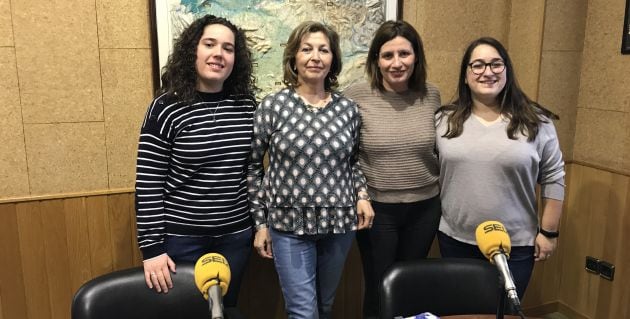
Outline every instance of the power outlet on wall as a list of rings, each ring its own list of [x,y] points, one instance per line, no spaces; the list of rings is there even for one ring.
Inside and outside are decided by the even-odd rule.
[[[615,266],[610,263],[591,256],[586,256],[585,265],[585,270],[591,273],[597,274],[601,277],[608,280],[612,281],[614,278]]]
[[[585,267],[586,271],[596,274],[598,274],[600,273],[599,264],[600,260],[594,257],[588,256],[586,256],[586,258]]]
[[[614,277],[615,267],[614,265],[605,261],[600,261],[599,264],[599,273],[602,278],[612,281]]]

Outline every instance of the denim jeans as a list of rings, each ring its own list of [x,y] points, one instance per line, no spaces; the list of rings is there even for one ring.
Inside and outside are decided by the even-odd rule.
[[[379,288],[384,272],[396,261],[416,260],[426,258],[436,234],[439,224],[441,213],[441,208],[439,195],[425,200],[409,203],[385,203],[373,201],[372,205],[375,215],[372,228],[363,230],[357,232],[357,241],[360,251],[364,273],[365,287],[363,302],[363,318],[380,318],[379,311]]]
[[[319,319],[330,318],[336,290],[343,270],[347,254],[351,246],[355,233],[350,231],[343,234],[297,235],[287,232],[281,232],[270,228],[275,265],[284,297],[286,311],[289,319]]]
[[[227,294],[223,298],[224,307],[236,307],[242,278],[251,252],[252,242],[252,230],[248,229],[240,232],[217,237],[191,237],[167,236],[166,241],[166,246],[167,254],[172,258],[175,263],[182,261],[191,262],[195,263],[202,255],[210,252],[222,254],[227,260],[229,264],[231,274],[231,278]]]
[[[513,277],[519,299],[522,299],[529,282],[533,270],[534,262],[534,246],[515,246],[511,248],[510,257],[508,261],[508,266]],[[437,237],[438,237],[441,255],[443,257],[487,259],[481,252],[477,246],[459,241],[439,231]]]

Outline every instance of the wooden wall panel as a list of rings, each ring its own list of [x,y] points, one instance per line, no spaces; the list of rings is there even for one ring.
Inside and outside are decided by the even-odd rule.
[[[85,200],[82,196],[77,198],[69,198],[64,200],[64,209],[63,214],[65,218],[67,233],[67,241],[69,265],[68,271],[70,274],[70,282],[73,293],[84,283],[93,277],[92,272],[89,236],[88,227],[88,223]]]
[[[113,265],[113,269],[120,269],[132,267],[134,260],[133,251],[134,249],[132,237],[136,237],[131,228],[132,221],[129,213],[130,209],[134,207],[132,201],[131,203],[129,194],[116,194],[107,197],[108,209],[108,216],[110,224],[112,248]]]
[[[574,164],[571,166],[566,199],[566,207],[561,228],[562,234],[559,250],[561,254],[561,264],[555,273],[561,279],[557,288],[559,301],[575,311],[589,318],[626,318],[628,314],[630,287],[626,285],[630,263],[627,245],[629,237],[626,233],[630,226],[630,176]],[[616,267],[615,279],[611,283],[597,275],[586,272],[584,266],[586,256],[592,256],[613,263]]]
[[[333,309],[333,318],[359,318],[362,313],[362,303],[364,286],[363,285],[363,276],[362,265],[360,255],[356,241],[355,241],[352,246],[345,264],[343,273],[340,284],[337,291],[336,300],[342,302],[335,302]]]
[[[56,199],[47,201],[39,202],[40,210],[40,215],[42,218],[42,232],[45,239],[43,243],[45,250],[45,269],[40,271],[46,271],[48,279],[49,296],[51,311],[51,318],[56,319],[63,319],[67,318],[67,311],[70,307],[70,301],[73,293],[71,286],[70,275],[68,271],[69,267],[68,256],[67,236],[65,220],[63,213],[64,208],[63,199]]]
[[[133,192],[58,199],[50,199],[0,204],[0,256],[4,256],[0,276],[0,318],[23,318],[27,319],[68,318],[71,297],[82,284],[98,275],[123,268],[141,265],[141,257],[137,247]],[[567,190],[558,251],[549,262],[537,263],[524,303],[527,308],[556,309],[564,307],[586,318],[630,318],[629,306],[630,286],[623,284],[628,280],[630,264],[630,250],[626,249],[630,236],[630,177],[572,163],[567,170]],[[282,296],[272,261],[262,259],[253,252],[245,275],[240,298],[240,309],[249,318],[285,318]],[[363,285],[361,265],[358,250],[355,244],[351,249],[337,294],[334,310],[335,318],[356,318],[360,316]],[[616,264],[615,280],[611,282],[584,271],[584,258],[587,254]],[[435,250],[432,256],[438,257]]]
[[[2,304],[0,315],[4,318],[27,318],[26,307],[26,294],[24,284],[22,260],[20,254],[19,238],[17,218],[16,205],[12,204],[0,204],[0,256],[2,256],[2,267],[0,273],[0,300]]]
[[[44,242],[48,239],[44,237],[39,202],[25,202],[16,204],[17,222],[20,248],[26,298],[26,306],[27,318],[47,319],[51,318],[51,309],[49,297],[48,275],[46,269],[46,258]]]
[[[90,249],[92,272],[93,277],[108,273],[113,270],[112,246],[108,210],[107,196],[94,196],[86,198],[86,205],[88,221],[88,226]]]

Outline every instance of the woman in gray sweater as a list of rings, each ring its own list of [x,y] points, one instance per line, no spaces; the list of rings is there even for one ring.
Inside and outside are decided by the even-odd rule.
[[[478,249],[475,237],[475,229],[480,223],[490,220],[502,222],[509,233],[512,245],[509,266],[514,277],[518,295],[522,298],[531,275],[534,262],[547,260],[552,254],[557,244],[558,230],[564,194],[564,165],[555,129],[551,119],[558,119],[555,115],[527,97],[517,84],[513,67],[506,49],[494,38],[480,38],[470,44],[463,57],[461,65],[457,100],[443,107],[437,115],[437,146],[439,154],[441,195],[443,210],[438,236],[442,257],[485,258]],[[542,216],[539,223],[536,196],[536,184],[541,185]]]
[[[369,50],[366,67],[370,83],[357,83],[343,93],[358,103],[362,119],[359,159],[368,184],[368,190],[375,213],[374,222],[371,228],[357,232],[357,238],[363,263],[365,290],[363,306],[364,318],[378,318],[378,286],[386,269],[397,261],[426,258],[436,233],[440,216],[437,156],[434,151],[435,137],[434,113],[440,106],[440,94],[436,87],[426,82],[426,71],[425,58],[421,38],[411,25],[403,21],[387,21],[377,30]]]

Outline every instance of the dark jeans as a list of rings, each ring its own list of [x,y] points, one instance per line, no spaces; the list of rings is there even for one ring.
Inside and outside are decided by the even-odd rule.
[[[426,258],[435,236],[440,221],[441,211],[439,196],[430,199],[411,203],[385,203],[373,201],[372,205],[375,215],[372,228],[357,232],[357,240],[362,260],[365,284],[365,290],[363,302],[363,317],[368,318],[379,318],[379,287],[384,273],[394,262]]]
[[[166,246],[167,254],[173,259],[175,263],[183,261],[195,263],[202,255],[212,252],[222,254],[227,260],[229,264],[231,274],[231,278],[227,294],[224,296],[223,301],[225,307],[236,307],[242,278],[251,252],[252,242],[252,230],[250,229],[238,233],[225,235],[220,237],[189,237],[167,236],[166,241]]]
[[[522,299],[529,282],[533,270],[534,262],[534,246],[516,246],[511,248],[510,257],[508,261],[508,266],[512,274],[515,284],[518,296]],[[467,243],[461,242],[439,231],[437,236],[439,241],[440,250],[442,257],[449,258],[453,257],[458,258],[474,258],[487,260],[476,245],[472,245]]]

